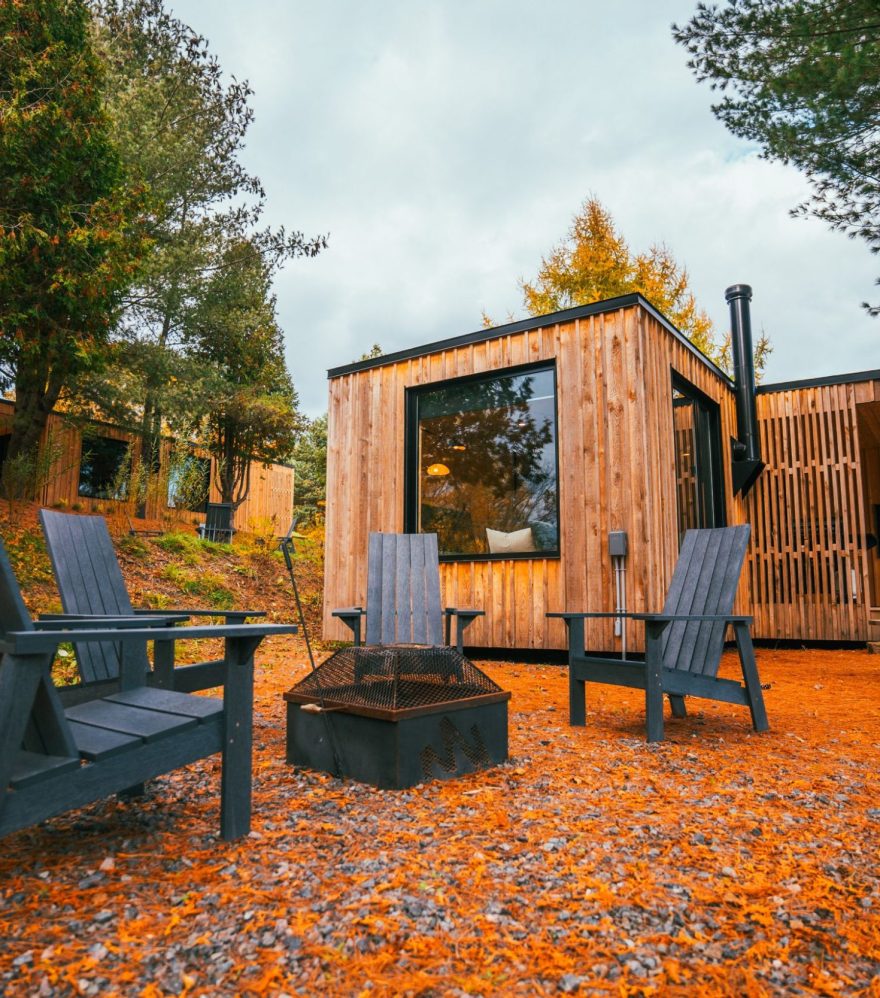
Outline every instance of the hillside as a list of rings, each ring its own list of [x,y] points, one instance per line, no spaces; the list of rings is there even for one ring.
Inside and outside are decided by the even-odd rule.
[[[108,521],[133,606],[163,609],[187,607],[195,609],[243,609],[266,610],[271,621],[294,621],[296,616],[291,582],[282,555],[273,536],[238,533],[232,546],[199,540],[191,526],[157,536],[128,536],[125,522]],[[17,504],[12,511],[5,505],[0,508],[0,533],[31,613],[58,612],[61,605],[37,517],[38,505]],[[323,531],[316,528],[296,541],[295,572],[309,632],[313,640],[320,635],[323,564]]]

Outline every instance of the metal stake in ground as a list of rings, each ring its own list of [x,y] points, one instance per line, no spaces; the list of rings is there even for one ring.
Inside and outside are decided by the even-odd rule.
[[[339,749],[332,727],[332,722],[326,713],[328,709],[325,704],[320,682],[320,677],[315,662],[305,617],[303,611],[294,569],[292,555],[296,552],[293,539],[299,518],[293,520],[287,534],[280,540],[280,547],[283,553],[291,584],[299,623],[306,645],[311,671],[315,673],[318,691],[319,709],[324,716],[324,721],[336,771],[333,775],[338,777],[344,772]]]

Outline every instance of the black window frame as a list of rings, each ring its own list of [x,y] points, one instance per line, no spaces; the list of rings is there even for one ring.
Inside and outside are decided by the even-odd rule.
[[[524,375],[534,372],[550,371],[553,382],[554,455],[556,474],[556,507],[557,549],[502,553],[479,552],[456,554],[440,552],[439,561],[447,563],[502,561],[511,560],[559,560],[562,555],[560,508],[560,490],[561,482],[559,452],[558,382],[555,358],[542,361],[415,385],[405,389],[405,422],[403,471],[404,493],[404,531],[410,533],[417,533],[419,494],[418,481],[419,459],[419,435],[418,404],[420,396],[450,386]]]
[[[129,497],[129,488],[127,482],[119,493],[111,493],[110,491],[127,457],[130,469],[132,444],[130,440],[121,439],[103,434],[90,434],[82,438],[80,459],[77,483],[77,495],[81,498],[97,501],[104,501],[127,502]],[[116,469],[111,477],[105,480],[92,491],[84,491],[83,474],[84,467],[88,467],[87,458],[91,447],[100,441],[101,445],[112,444],[112,449],[116,449],[119,454]],[[87,483],[89,489],[92,483]]]
[[[694,459],[698,498],[697,509],[700,521],[698,528],[725,527],[727,522],[724,469],[722,462],[722,445],[720,404],[698,388],[673,369],[671,379],[673,408],[676,391],[694,403]],[[676,486],[676,527],[680,529],[682,520],[679,504],[679,491]],[[677,453],[673,421],[673,455]],[[673,471],[677,478],[678,467],[676,458]],[[704,472],[708,464],[711,474],[707,477]],[[684,535],[679,529],[679,542]]]

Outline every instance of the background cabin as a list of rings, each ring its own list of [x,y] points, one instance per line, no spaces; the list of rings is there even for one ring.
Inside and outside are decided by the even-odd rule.
[[[101,513],[110,517],[135,517],[137,504],[126,496],[120,471],[137,448],[138,435],[107,423],[93,422],[82,428],[53,413],[49,418],[44,440],[50,439],[58,455],[38,497],[39,505]],[[207,452],[193,446],[185,460],[186,470],[198,472],[206,485],[194,502],[175,486],[184,466],[171,460],[174,441],[164,437],[161,446],[159,477],[154,487],[149,489],[146,499],[146,519],[171,521],[177,519],[193,524],[204,523],[207,504],[221,501],[214,479],[214,461]],[[281,464],[264,465],[256,460],[251,468],[251,484],[248,496],[234,512],[235,529],[263,527],[272,521],[280,531],[291,519],[294,496],[294,468]],[[0,400],[0,466],[4,460],[15,406],[9,400]]]
[[[330,371],[324,613],[324,638],[344,640],[349,636],[331,610],[366,603],[368,533],[373,531],[438,533],[444,605],[467,605],[487,611],[467,632],[469,646],[559,650],[567,646],[562,622],[545,618],[547,610],[615,610],[615,578],[608,533],[626,532],[625,583],[627,610],[656,611],[667,589],[685,529],[752,523],[752,539],[737,605],[755,615],[756,638],[867,641],[871,601],[877,602],[878,549],[868,547],[880,499],[880,371],[785,385],[766,385],[751,395],[762,454],[744,454],[738,385],[699,351],[640,295],[628,295],[350,364]],[[611,621],[588,624],[587,647],[615,651],[622,641]],[[641,639],[635,628],[626,634],[629,649],[637,649]]]

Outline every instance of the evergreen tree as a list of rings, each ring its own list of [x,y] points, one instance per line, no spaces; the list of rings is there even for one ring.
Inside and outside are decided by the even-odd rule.
[[[725,94],[712,111],[736,135],[759,143],[766,158],[792,164],[805,172],[812,188],[812,197],[793,210],[794,215],[811,214],[850,237],[864,239],[873,253],[880,252],[880,47],[880,9],[876,0],[730,0],[722,6],[699,3],[694,17],[682,27],[673,25],[673,37],[691,53],[689,64],[698,78]],[[863,304],[873,316],[880,313],[880,305]]]
[[[107,63],[111,83],[109,109],[115,135],[129,169],[152,187],[156,207],[149,220],[154,247],[140,280],[125,301],[117,333],[120,340],[118,379],[115,387],[118,416],[139,417],[144,449],[143,463],[156,469],[163,422],[172,425],[189,423],[195,413],[186,411],[187,400],[206,397],[206,391],[183,392],[171,375],[182,370],[183,356],[193,344],[205,347],[204,311],[220,293],[220,285],[227,275],[232,297],[240,292],[240,255],[229,248],[248,243],[259,255],[269,274],[291,257],[316,255],[326,244],[326,237],[307,238],[300,232],[259,228],[266,196],[258,178],[245,170],[239,158],[253,115],[248,84],[234,80],[227,83],[204,38],[165,10],[162,0],[93,0],[96,13],[96,40]],[[200,370],[189,368],[190,377],[200,377]]]
[[[182,408],[200,413],[196,434],[215,458],[216,477],[222,501],[239,506],[248,495],[252,465],[255,460],[265,464],[291,460],[299,426],[298,399],[284,361],[282,335],[275,318],[275,301],[271,291],[270,268],[256,245],[244,239],[226,245],[220,267],[205,287],[199,304],[194,313],[185,356],[189,362],[188,376],[181,382],[181,390],[191,396]]]
[[[0,302],[0,380],[15,391],[15,410],[8,456],[35,454],[49,415],[58,402],[74,394],[80,378],[106,363],[106,343],[124,289],[130,284],[145,247],[138,216],[145,203],[142,192],[132,187],[113,143],[103,105],[104,74],[89,38],[89,12],[82,0],[30,0],[26,3],[0,3]]]

